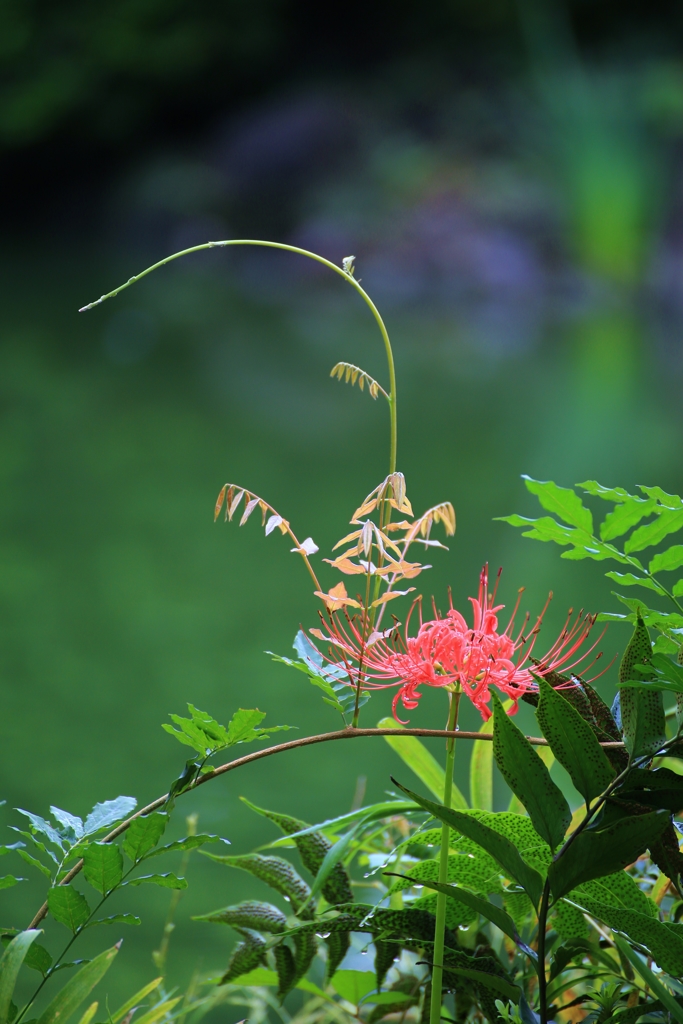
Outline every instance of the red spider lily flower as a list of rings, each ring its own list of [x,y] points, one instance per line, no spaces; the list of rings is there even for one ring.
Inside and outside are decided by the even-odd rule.
[[[494,604],[498,582],[490,595],[488,589],[488,565],[481,571],[478,597],[469,599],[473,607],[473,625],[469,626],[460,612],[451,607],[446,616],[421,623],[415,636],[408,636],[409,616],[403,635],[394,627],[381,633],[375,632],[366,637],[362,618],[347,616],[343,625],[336,616],[330,616],[328,636],[317,630],[310,631],[318,638],[333,645],[330,660],[345,667],[353,685],[369,689],[398,687],[392,705],[395,718],[399,699],[406,710],[416,709],[420,697],[419,686],[454,687],[459,686],[487,721],[490,717],[490,686],[494,686],[513,701],[509,714],[517,713],[519,697],[538,686],[533,678],[562,670],[570,672],[593,652],[600,638],[584,654],[579,651],[592,630],[596,617],[579,613],[574,620],[571,610],[557,640],[541,659],[531,657],[538,633],[552,594],[531,630],[525,631],[530,619],[527,615],[517,636],[512,635],[520,601],[519,597],[505,630],[499,632],[498,613],[504,606]]]

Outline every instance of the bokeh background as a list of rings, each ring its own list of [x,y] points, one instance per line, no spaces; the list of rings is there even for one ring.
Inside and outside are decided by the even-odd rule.
[[[328,376],[337,359],[356,361],[384,382],[386,373],[379,335],[364,305],[341,280],[298,257],[262,250],[211,251],[181,260],[85,315],[78,308],[168,253],[212,238],[263,237],[312,248],[335,262],[355,253],[358,275],[382,310],[395,345],[399,382],[399,460],[416,510],[450,498],[458,511],[458,533],[420,582],[443,606],[448,585],[464,608],[484,561],[504,566],[502,596],[510,605],[520,585],[532,612],[554,591],[546,633],[558,629],[568,606],[615,607],[599,564],[559,561],[559,550],[532,543],[492,517],[536,511],[519,474],[570,484],[588,478],[629,487],[650,482],[680,492],[683,360],[683,12],[679,3],[594,0],[435,0],[421,8],[399,0],[333,7],[301,0],[2,0],[0,7],[0,142],[2,146],[0,530],[0,755],[4,824],[19,824],[16,805],[45,815],[51,803],[84,815],[95,801],[129,793],[145,803],[168,788],[186,754],[159,726],[189,701],[225,722],[236,707],[258,707],[305,733],[338,727],[333,713],[302,676],[270,661],[264,650],[288,654],[299,624],[315,625],[316,603],[301,564],[278,534],[265,539],[257,525],[212,524],[213,500],[226,479],[264,496],[327,556],[358,503],[387,473],[387,410]],[[215,782],[179,805],[175,829],[182,832],[183,809],[243,852],[276,836],[238,797],[314,821],[349,809],[359,776],[367,776],[367,799],[379,799],[402,764],[384,743],[362,740],[288,754]],[[181,986],[195,969],[220,971],[232,941],[227,930],[190,922],[190,916],[265,890],[195,856],[173,939],[169,977]],[[169,897],[137,890],[144,926],[129,931],[109,986],[112,1007],[148,979]],[[32,880],[3,893],[2,924],[23,925],[43,896]],[[443,694],[428,692],[411,722],[438,727],[446,715]],[[389,713],[390,694],[378,694],[363,711],[366,725]],[[625,645],[623,627],[612,626],[603,644],[610,656]],[[466,788],[467,750],[462,749],[457,780]],[[613,693],[614,669],[600,685]]]

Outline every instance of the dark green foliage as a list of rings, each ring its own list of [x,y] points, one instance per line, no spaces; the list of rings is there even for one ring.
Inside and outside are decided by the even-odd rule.
[[[394,941],[388,942],[376,937],[374,941],[375,951],[375,970],[377,982],[377,987],[381,988],[383,982],[389,969],[391,968],[399,952],[397,944]]]
[[[600,830],[586,829],[576,837],[561,858],[552,864],[549,871],[553,896],[557,899],[566,894],[583,882],[607,875],[633,862],[657,840],[670,820],[667,811],[655,811],[634,817],[628,816]]]
[[[196,920],[227,924],[239,929],[248,929],[276,934],[282,933],[286,929],[287,920],[284,914],[271,904],[257,901],[246,901],[240,904],[195,917]]]
[[[392,781],[405,793],[432,815],[475,842],[490,854],[501,866],[507,874],[524,888],[535,905],[539,903],[543,884],[541,877],[537,871],[524,861],[514,843],[485,824],[472,814],[455,811],[424,798],[404,787],[392,777]]]
[[[71,884],[52,887],[48,892],[47,901],[50,914],[57,921],[75,932],[85,924],[90,914],[90,909],[86,900]]]
[[[87,845],[83,852],[84,869],[85,880],[104,896],[118,886],[122,880],[123,874],[123,859],[119,847],[110,843],[95,843]]]
[[[294,936],[294,951],[295,983],[305,976],[317,952],[317,938],[315,933],[310,932],[302,932]]]
[[[506,714],[499,699],[492,693],[494,716],[493,750],[498,768],[513,792],[521,801],[528,812],[535,829],[553,850],[561,843],[571,820],[571,811],[563,794],[551,778],[546,766],[526,738]]]
[[[274,955],[275,965],[279,983],[278,988],[278,998],[282,1001],[288,993],[294,986],[296,982],[296,968],[292,951],[284,942],[277,945],[274,950]]]
[[[219,985],[227,984],[266,962],[266,942],[262,937],[255,933],[244,932],[244,940],[236,945],[232,953],[226,970],[220,980]]]
[[[544,679],[539,678],[540,700],[537,711],[537,718],[555,756],[569,774],[576,788],[588,804],[597,797],[609,786],[615,775],[615,771],[605,755],[589,724],[565,696],[565,691],[554,690]],[[584,694],[586,710],[590,716],[590,705]]]
[[[289,861],[279,857],[256,854],[238,855],[221,855],[205,852],[204,855],[217,862],[247,871],[270,886],[291,902],[293,911],[298,914],[302,905],[306,902],[310,894],[310,888]],[[314,914],[313,907],[308,905],[301,916],[310,917]]]
[[[680,837],[674,825],[670,822],[665,828],[657,841],[650,845],[650,855],[652,860],[656,865],[673,883],[680,893],[681,889],[681,876],[683,872],[683,855],[679,849]]]
[[[327,961],[325,975],[325,981],[328,982],[334,974],[346,955],[350,945],[350,932],[346,931],[334,931],[329,934],[325,940],[327,948]]]
[[[633,756],[656,752],[666,742],[666,732],[662,692],[656,691],[650,692],[622,685],[619,692],[621,721],[624,738],[627,748]],[[632,637],[623,656],[619,671],[619,681],[621,685],[633,679],[645,682],[655,681],[656,675],[638,668],[649,663],[653,654],[649,632],[642,618],[638,616]]]
[[[327,853],[332,847],[332,843],[318,831],[302,836],[295,836],[294,841],[304,866],[315,876],[318,872]],[[341,863],[337,863],[331,871],[322,889],[322,894],[329,904],[335,905],[354,901],[348,874]],[[271,820],[287,835],[292,835],[308,828],[307,823],[289,816],[259,808],[247,801],[243,801],[251,808]]]
[[[289,729],[289,726],[274,726],[267,728],[259,728],[260,722],[266,717],[265,713],[255,709],[239,709],[232,717],[226,728],[208,714],[188,704],[191,718],[185,718],[173,714],[169,716],[178,728],[163,723],[162,728],[173,736],[180,742],[193,748],[202,758],[206,758],[217,752],[239,743],[247,743],[267,738],[271,733]]]

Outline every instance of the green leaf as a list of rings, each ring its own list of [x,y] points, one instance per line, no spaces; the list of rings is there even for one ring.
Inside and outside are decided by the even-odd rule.
[[[90,916],[90,909],[84,896],[70,884],[53,886],[49,891],[47,897],[48,909],[54,919],[68,928],[75,933],[83,926]]]
[[[583,532],[559,523],[551,517],[543,517],[536,519],[531,519],[514,514],[509,516],[495,517],[495,521],[506,522],[514,526],[526,528],[523,536],[546,542],[551,541],[563,545],[586,544],[586,536]]]
[[[535,963],[538,958],[534,951],[529,949],[522,941],[512,918],[503,910],[496,906],[490,901],[474,894],[461,886],[424,880],[419,883],[456,901],[464,904],[493,923],[507,935],[528,954]],[[397,875],[413,882],[418,881],[407,875]],[[393,874],[387,871],[388,875]]]
[[[81,818],[59,808],[51,805],[50,810],[53,816],[61,827],[63,832],[70,841],[76,841],[84,836],[84,826]]]
[[[641,491],[650,497],[654,498],[663,506],[668,509],[683,509],[683,500],[680,496],[669,494],[657,486],[648,486],[638,485]]]
[[[25,879],[16,877],[10,874],[5,876],[0,877],[0,890],[12,887],[22,881],[25,881]]]
[[[631,687],[619,690],[619,703],[622,729],[627,750],[633,756],[656,752],[666,741],[666,731],[662,692],[644,692]],[[653,656],[649,632],[642,618],[638,615],[632,636],[622,658],[619,671],[619,685],[632,680],[651,682],[656,679],[656,674],[647,667]]]
[[[120,947],[120,943],[105,951],[81,968],[57,994],[44,1010],[36,1024],[64,1024],[78,1008],[105,974],[111,965]]]
[[[266,714],[256,709],[239,709],[232,717],[227,728],[219,723],[209,714],[188,704],[191,718],[184,718],[175,714],[169,715],[178,728],[163,723],[162,728],[182,743],[193,748],[204,758],[218,751],[237,744],[267,738],[269,734],[291,728],[290,726],[274,726],[261,729],[257,727]]]
[[[52,874],[49,868],[36,858],[23,849],[17,849],[17,853],[25,862],[38,869],[44,875],[51,880]]]
[[[86,846],[83,851],[84,875],[89,884],[104,896],[117,887],[123,879],[123,859],[119,847],[110,843],[94,843]]]
[[[500,877],[501,871],[497,862],[488,854],[469,840],[458,840],[451,837],[451,844],[459,851],[448,856],[448,867],[447,882],[460,884],[482,896],[492,893],[501,893],[503,888]],[[410,866],[411,876],[417,880],[417,884],[424,884],[428,881],[437,881],[439,874],[439,860],[433,858],[420,861]],[[411,883],[402,876],[396,876],[397,880],[390,887],[388,895],[410,888]]]
[[[226,907],[206,914],[193,916],[193,920],[225,924],[229,925],[237,929],[247,929],[275,934],[281,934],[287,928],[287,918],[280,910],[271,904],[259,901],[250,900],[237,905]]]
[[[528,490],[537,496],[542,507],[558,516],[563,521],[590,535],[593,531],[593,525],[592,516],[573,489],[563,488],[550,481],[537,481],[526,475],[522,475]]]
[[[683,528],[683,507],[676,510],[663,509],[654,521],[638,528],[627,540],[624,546],[624,550],[627,554],[643,550],[649,547],[659,544],[666,536]]]
[[[113,800],[101,802],[95,805],[84,823],[84,834],[89,837],[102,829],[117,823],[132,813],[137,805],[137,800],[132,797],[120,796]]]
[[[364,972],[352,970],[342,970],[336,972],[331,981],[331,985],[340,996],[347,1001],[357,1006],[363,998],[376,989],[375,972]]]
[[[38,815],[20,808],[16,808],[17,812],[28,818],[31,824],[32,829],[43,835],[63,852],[65,848],[63,838],[57,830],[47,821]]]
[[[155,812],[151,814],[133,819],[124,837],[123,844],[123,850],[130,860],[136,863],[157,845],[165,830],[168,820],[168,815],[162,812]]]
[[[214,861],[247,871],[267,884],[291,902],[294,912],[298,913],[302,905],[307,902],[310,892],[310,888],[291,863],[283,858],[253,854],[227,856],[214,854],[207,851],[203,855]]]
[[[122,924],[136,926],[141,924],[141,919],[138,917],[129,913],[122,913],[95,920],[89,923],[86,927],[90,928],[99,925],[105,925]]]
[[[671,819],[667,811],[659,810],[650,813],[623,818],[599,831],[588,829],[578,834],[562,856],[551,864],[549,874],[553,896],[557,900],[584,882],[610,874],[632,863],[657,840]]]
[[[631,586],[638,585],[656,592],[661,596],[666,596],[666,591],[655,581],[647,577],[639,577],[632,573],[621,573],[614,571],[605,572],[605,576],[611,579],[621,586]]]
[[[543,678],[538,677],[540,699],[536,714],[543,733],[559,763],[567,770],[575,787],[588,803],[601,794],[615,777],[615,770],[606,756],[592,729],[571,704]]]
[[[180,839],[156,849],[149,853],[142,859],[147,860],[153,857],[168,853],[180,851],[185,852],[198,848],[208,843],[220,842],[225,844],[230,845],[229,840],[214,835],[202,834],[198,834]]]
[[[526,891],[534,904],[538,905],[543,885],[542,879],[538,872],[523,860],[516,846],[504,836],[496,832],[472,815],[464,812],[451,809],[424,798],[404,787],[392,777],[392,781],[421,807],[432,815],[472,840],[490,854],[501,866],[510,878],[518,882]]]
[[[41,932],[40,930],[32,929],[20,933],[13,939],[5,950],[0,961],[0,1024],[7,1024],[10,1008],[18,974],[31,945]]]
[[[677,1020],[679,1024],[683,1024],[683,1008],[659,979],[634,951],[630,949],[626,942],[615,935],[614,940],[620,952],[633,966],[646,984],[664,1005],[673,1019]],[[683,970],[682,966],[676,972],[667,971],[679,976]]]
[[[157,886],[179,890],[187,888],[187,880],[184,878],[180,878],[171,872],[162,874],[153,874],[141,876],[129,880],[123,883],[124,886],[137,886],[143,884],[153,884]]]
[[[361,819],[357,824],[344,835],[326,852],[312,885],[308,899],[310,900],[318,894],[324,887],[337,865],[341,866],[345,855],[351,845],[361,833],[367,823],[365,819]]]
[[[159,986],[163,980],[163,977],[159,977],[146,985],[126,1001],[111,1017],[110,1024],[118,1024],[127,1014],[134,1007],[139,1006],[145,998]]]
[[[600,535],[602,540],[607,541],[621,536],[646,517],[652,514],[656,507],[656,499],[644,499],[636,497],[628,497],[617,505],[614,510],[608,513],[600,527]]]
[[[673,571],[683,565],[683,545],[673,545],[663,552],[656,554],[649,563],[649,572],[656,573],[662,571]]]
[[[470,799],[472,807],[488,811],[493,811],[493,745],[491,740],[476,740],[473,745],[470,763]],[[489,723],[483,723],[479,731],[486,734],[491,733],[491,727]]]
[[[551,778],[547,768],[530,743],[507,715],[499,698],[492,691],[494,726],[493,741],[494,755],[500,771],[511,789],[525,807],[538,834],[554,849],[562,842],[571,820],[571,811],[563,794]]]
[[[279,987],[279,980],[276,972],[263,968],[256,968],[246,973],[232,979],[230,983],[244,987]],[[301,979],[294,987],[312,994],[327,1001],[331,1000],[325,992],[313,983],[305,979]]]
[[[499,976],[472,969],[456,967],[446,964],[443,971],[448,974],[466,978],[516,1003],[520,1000],[520,989]]]
[[[444,791],[445,774],[443,769],[432,755],[417,737],[384,736],[387,743],[409,767],[431,793],[440,799]],[[466,800],[454,784],[453,789],[453,806],[465,808],[468,806]],[[392,718],[383,718],[378,723],[378,728],[397,728],[397,722]]]
[[[634,497],[623,488],[618,487],[614,488],[608,488],[595,481],[588,480],[575,485],[592,495],[616,503],[624,502]]]

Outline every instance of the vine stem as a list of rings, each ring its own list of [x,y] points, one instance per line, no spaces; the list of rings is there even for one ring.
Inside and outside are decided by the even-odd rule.
[[[230,246],[257,246],[278,249],[301,255],[314,260],[334,271],[351,284],[366,303],[371,311],[381,333],[387,359],[390,388],[388,398],[390,413],[390,455],[389,474],[396,472],[397,452],[397,418],[395,365],[391,343],[385,324],[377,308],[372,300],[354,277],[352,271],[347,271],[321,256],[312,252],[292,245],[264,240],[244,239],[210,241],[175,253],[161,260],[130,278],[122,285],[80,308],[78,312],[85,312],[118,295],[119,293],[157,269],[183,256],[211,248],[224,248]]]
[[[446,904],[447,898],[444,893],[438,891],[436,905],[436,919],[434,939],[431,994],[430,1005],[430,1024],[440,1024],[441,1017],[444,951],[445,945]],[[461,692],[459,685],[455,692],[449,692],[449,713],[447,730],[450,734],[447,743],[447,750],[444,785],[443,805],[450,809],[451,804],[456,741],[456,731]],[[441,829],[441,838],[438,881],[442,884],[448,883],[448,863],[450,843],[450,826],[444,822]]]
[[[226,763],[199,777],[193,785],[178,796],[190,792],[213,779],[248,764],[285,751],[324,742],[364,737],[387,736],[416,736],[440,738],[457,738],[465,740],[492,740],[492,736],[476,732],[468,732],[414,728],[381,729],[377,728],[361,729],[350,727],[345,729],[297,739],[254,752]],[[151,813],[163,807],[168,799],[168,793],[153,801],[122,822],[102,839],[101,842],[112,842],[127,830],[135,819]],[[81,858],[59,883],[61,885],[68,884],[79,874],[84,864]],[[49,912],[46,902],[35,915],[28,928],[36,928]],[[528,741],[535,745],[548,745],[547,740],[539,737],[527,737]],[[606,748],[622,748],[625,744],[615,741],[600,744]]]

